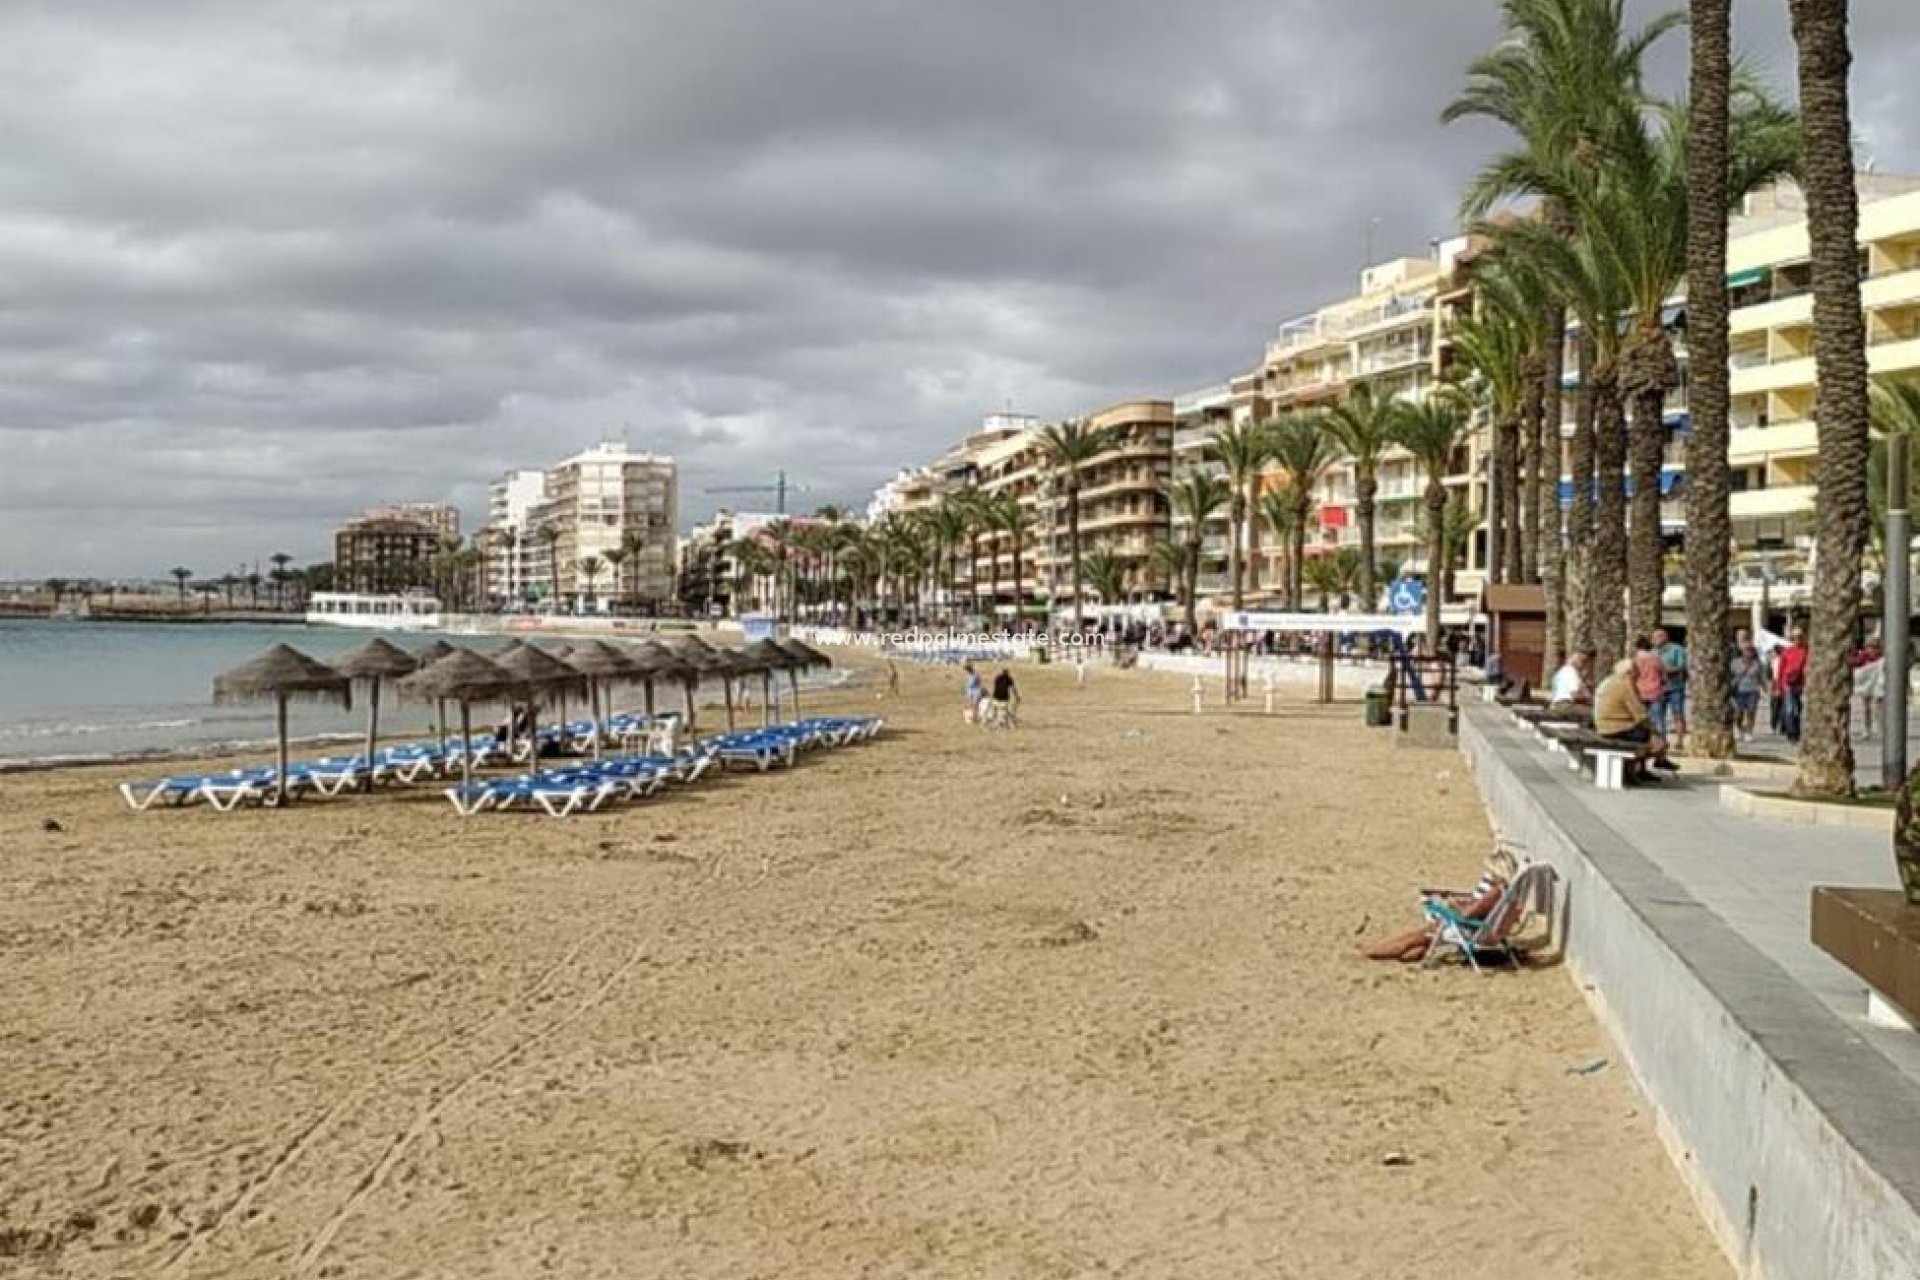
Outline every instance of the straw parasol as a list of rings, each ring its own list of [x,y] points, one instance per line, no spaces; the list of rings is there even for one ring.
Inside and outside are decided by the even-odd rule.
[[[351,679],[365,680],[369,688],[369,713],[366,747],[368,771],[362,785],[363,790],[369,792],[373,789],[373,759],[377,744],[381,685],[384,680],[400,678],[410,674],[421,665],[420,660],[382,638],[374,638],[357,648],[336,658],[332,664],[337,671]]]
[[[351,680],[338,671],[286,645],[278,644],[244,665],[215,677],[212,690],[215,704],[272,700],[276,706],[277,755],[276,802],[284,805],[287,798],[288,744],[288,701],[295,699],[336,704],[349,710],[351,705]]]
[[[694,684],[700,679],[718,678],[722,685],[729,732],[736,728],[732,680],[735,673],[732,663],[718,650],[694,637],[681,637],[670,646],[683,668],[692,674],[685,682],[688,701],[689,724],[693,713],[692,693]]]
[[[604,730],[599,694],[605,682],[634,679],[638,674],[635,661],[624,652],[603,641],[593,639],[567,649],[564,655],[565,664],[586,677],[595,725],[593,752],[596,759],[600,757]]]
[[[765,708],[763,723],[778,718],[778,694],[774,676],[776,671],[787,671],[795,680],[795,708],[797,714],[797,670],[803,663],[771,639],[761,639],[748,644],[740,653],[742,657],[759,665],[762,677]]]
[[[798,639],[788,638],[771,642],[796,660],[794,665],[788,668],[792,690],[795,719],[799,717],[799,697],[798,674],[800,670],[810,668],[831,668],[832,662],[828,655]]]
[[[510,673],[480,654],[466,650],[454,649],[445,656],[423,666],[397,683],[403,695],[422,702],[454,700],[460,704],[462,743],[462,778],[464,784],[471,784],[471,742],[470,709],[473,702],[510,701],[525,691],[525,685]]]
[[[420,668],[459,650],[444,639],[436,639],[430,643],[417,650],[414,655]],[[435,729],[436,733],[436,745],[443,747],[447,729],[444,699],[436,703]]]
[[[699,673],[665,645],[649,640],[629,645],[625,651],[644,683],[647,714],[650,720],[655,716],[654,678],[665,678],[681,683],[685,692],[687,726],[691,728],[693,721],[693,686],[697,681]]]
[[[516,641],[495,656],[494,661],[505,670],[520,679],[529,692],[529,708],[535,707],[539,695],[550,694],[555,699],[561,724],[565,723],[565,698],[568,692],[584,692],[588,684],[585,676],[566,662],[531,644]],[[537,758],[537,720],[534,727],[535,753]]]

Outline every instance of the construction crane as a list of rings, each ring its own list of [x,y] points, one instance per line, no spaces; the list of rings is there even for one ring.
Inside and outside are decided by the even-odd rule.
[[[775,513],[784,516],[787,512],[787,493],[806,493],[810,491],[806,486],[789,485],[786,471],[780,470],[773,485],[749,486],[732,486],[708,488],[702,491],[708,495],[750,494],[775,494]]]

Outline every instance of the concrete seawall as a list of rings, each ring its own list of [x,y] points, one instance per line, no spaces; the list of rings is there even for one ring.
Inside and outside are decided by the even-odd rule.
[[[1912,1081],[1860,1038],[1836,1013],[1581,802],[1567,771],[1549,766],[1541,752],[1494,707],[1463,708],[1459,742],[1499,831],[1534,858],[1553,863],[1563,879],[1566,959],[1654,1109],[1662,1140],[1740,1276],[1760,1280],[1910,1280],[1920,1276],[1920,1154],[1909,1141],[1919,1096]],[[1737,859],[1740,849],[1709,851]]]

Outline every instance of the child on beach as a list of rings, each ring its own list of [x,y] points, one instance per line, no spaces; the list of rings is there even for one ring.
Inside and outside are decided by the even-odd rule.
[[[963,665],[966,678],[963,694],[964,700],[964,717],[968,723],[975,723],[984,693],[983,683],[972,663],[968,662]]]

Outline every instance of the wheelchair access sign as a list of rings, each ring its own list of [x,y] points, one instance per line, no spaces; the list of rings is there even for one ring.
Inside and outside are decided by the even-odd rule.
[[[1389,587],[1388,600],[1390,611],[1397,614],[1418,613],[1424,609],[1427,597],[1426,585],[1423,580],[1412,578],[1399,578]]]

